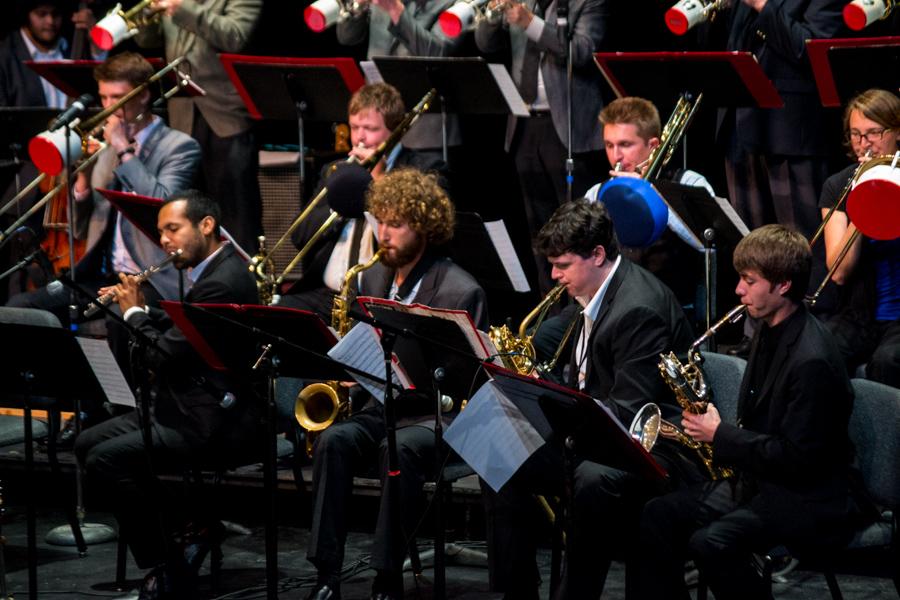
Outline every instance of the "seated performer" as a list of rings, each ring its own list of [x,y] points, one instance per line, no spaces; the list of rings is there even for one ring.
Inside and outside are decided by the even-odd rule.
[[[750,316],[759,320],[742,384],[736,424],[723,422],[712,403],[704,414],[683,413],[683,431],[699,442],[711,442],[715,462],[736,469],[736,478],[702,483],[650,501],[644,509],[640,530],[639,598],[689,598],[684,581],[685,559],[692,558],[717,599],[766,597],[762,580],[752,561],[751,552],[763,552],[776,545],[823,544],[843,540],[851,503],[848,493],[852,448],[847,429],[854,396],[834,339],[803,303],[811,265],[810,247],[802,235],[781,225],[767,225],[751,232],[736,246],[733,263],[741,278],[735,290]]]
[[[379,245],[387,251],[381,262],[363,273],[359,294],[442,308],[466,310],[480,329],[487,328],[486,298],[483,290],[471,276],[439,253],[439,247],[453,236],[454,209],[434,175],[427,175],[413,169],[398,169],[373,182],[367,197],[367,209],[377,218]],[[316,567],[318,574],[317,586],[307,598],[318,600],[339,599],[347,526],[347,506],[355,475],[377,472],[384,482],[387,465],[386,431],[382,404],[371,400],[368,406],[321,432],[313,456],[313,518],[308,558]],[[371,565],[377,571],[372,597],[380,599],[401,598],[403,594],[402,565],[406,550],[406,541],[419,521],[424,502],[423,483],[433,474],[435,450],[431,419],[409,419],[410,425],[397,429],[397,450],[400,471],[399,498],[391,492],[391,486],[383,485]],[[399,503],[402,522],[395,522],[392,503]]]
[[[375,234],[364,218],[339,218],[322,236],[302,261],[302,277],[278,303],[283,306],[314,311],[329,319],[334,296],[339,292],[344,274],[355,264],[368,260],[375,252]],[[348,107],[351,147],[349,155],[362,161],[371,156],[379,145],[388,138],[405,115],[404,103],[397,89],[386,83],[364,85],[352,95]],[[417,152],[398,144],[390,154],[382,159],[370,173],[375,181],[395,167],[408,166],[427,172],[445,170],[444,162],[430,154]],[[292,241],[298,249],[302,248],[328,216],[329,205],[323,200],[293,234]],[[332,169],[333,163],[322,169],[322,181]]]
[[[900,387],[900,239],[881,241],[859,236],[831,278],[841,289],[838,311],[827,323],[847,364],[848,372],[853,373],[859,365],[866,364],[866,377],[896,387]],[[867,152],[873,157],[893,154],[900,149],[900,98],[892,92],[878,89],[871,89],[853,98],[845,109],[844,123],[852,155],[861,163],[866,161]],[[824,230],[827,265],[830,269],[856,228],[847,217],[843,204],[833,214]],[[825,181],[820,202],[823,218],[838,199],[844,187],[859,165],[854,163]]]
[[[185,500],[173,497],[156,479],[156,473],[168,469],[178,472],[194,462],[215,460],[225,464],[243,454],[255,441],[260,417],[259,406],[246,382],[240,382],[210,369],[190,345],[183,334],[159,309],[146,309],[146,299],[132,277],[120,273],[120,282],[113,290],[127,323],[152,340],[136,346],[133,359],[152,374],[151,393],[150,448],[145,447],[139,416],[135,412],[117,417],[86,430],[76,439],[75,452],[88,477],[110,493],[120,531],[140,568],[152,569],[144,579],[140,598],[192,598],[194,577],[209,549],[210,538],[222,535],[219,527],[202,519],[202,511],[185,515]],[[193,284],[185,299],[189,302],[256,304],[259,300],[254,280],[230,243],[219,240],[219,205],[198,192],[190,191],[172,196],[160,210],[157,223],[164,251],[183,250],[174,263],[180,269],[188,269]],[[222,401],[232,393],[234,402]]]
[[[150,112],[151,92],[147,88],[109,117],[102,132],[107,146],[91,168],[82,171],[77,175],[74,186],[75,206],[75,238],[86,241],[85,254],[75,266],[75,280],[91,292],[116,282],[116,273],[135,274],[161,262],[167,254],[134,225],[117,211],[97,189],[101,188],[133,192],[141,195],[164,198],[191,187],[200,164],[200,148],[196,141],[184,134],[171,129]],[[148,61],[137,53],[125,52],[111,57],[96,67],[94,73],[103,107],[107,108],[150,78],[155,71]],[[46,309],[59,315],[61,319],[68,319],[69,294],[63,289],[48,286],[32,292],[20,294],[10,299],[8,305]],[[173,266],[162,269],[141,287],[149,304],[156,305],[160,299],[178,299],[178,272]]]
[[[658,372],[659,353],[686,350],[692,339],[692,329],[673,294],[650,273],[621,256],[613,225],[603,205],[580,199],[560,206],[541,230],[534,245],[552,264],[552,275],[584,309],[573,335],[575,350],[571,358],[568,386],[583,391],[604,404],[626,427],[646,402],[659,404],[664,418],[679,420],[680,408]],[[579,457],[574,468],[573,515],[567,538],[567,565],[560,598],[584,599],[600,597],[612,557],[631,551],[629,544],[644,501],[665,491],[633,474]],[[535,558],[534,493],[561,497],[565,486],[562,443],[558,440],[546,444],[531,457],[498,494],[482,484],[487,513],[492,590],[506,592],[506,599],[536,599],[540,583]],[[653,449],[653,455],[670,474],[669,489],[704,477],[696,461],[677,443],[661,439]]]

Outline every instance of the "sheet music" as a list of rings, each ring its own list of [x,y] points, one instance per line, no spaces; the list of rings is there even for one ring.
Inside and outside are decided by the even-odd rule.
[[[76,340],[79,344],[109,403],[132,407],[136,407],[135,398],[111,352],[106,340],[98,340],[90,338],[76,337]]]
[[[468,403],[465,410],[458,415],[444,433],[444,439],[495,491],[499,491],[529,457],[544,444],[544,440],[522,413],[494,382],[488,382],[480,388]]]
[[[480,330],[476,330],[484,345],[488,352],[489,362],[501,367],[504,366],[497,349],[490,337],[489,333]]]
[[[704,252],[704,245],[692,232],[673,208],[666,203],[669,209],[668,216],[668,227],[686,243],[697,251]]]
[[[499,220],[483,223],[495,248],[508,277],[516,292],[529,292],[530,288],[518,257],[512,244],[510,237],[503,221]]]
[[[518,117],[528,117],[530,113],[526,104],[523,100],[510,75],[504,65],[490,63],[488,66],[497,83],[500,90],[503,95],[512,114]]]
[[[360,68],[368,84],[379,83],[384,82],[383,78],[374,61],[369,60],[367,61],[360,61]]]
[[[345,364],[370,374],[380,379],[384,379],[385,372],[384,363],[384,357],[379,336],[375,329],[365,323],[358,323],[327,353],[330,357]],[[380,402],[383,402],[384,392],[384,386],[363,376],[351,373],[352,377]],[[411,387],[408,378],[397,361],[395,356],[392,372],[392,381],[405,389]]]
[[[749,234],[749,229],[736,212],[728,200],[715,196],[713,198],[722,211],[729,219],[740,233],[743,237]]]

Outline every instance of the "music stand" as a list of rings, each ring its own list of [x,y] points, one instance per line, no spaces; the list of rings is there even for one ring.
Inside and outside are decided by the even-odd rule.
[[[856,94],[871,88],[882,88],[897,93],[900,86],[900,36],[887,37],[844,39],[818,39],[806,41],[807,51],[814,75],[822,104],[827,107],[841,107]],[[878,65],[878,68],[860,68],[861,65]]]
[[[266,578],[267,598],[277,598],[278,569],[277,565],[276,438],[275,378],[281,375],[302,378],[327,378],[347,380],[345,372],[323,354],[335,343],[335,337],[315,313],[282,307],[270,306],[219,304],[191,304],[163,301],[161,305],[194,348],[211,368],[248,379],[257,376],[256,368],[263,363],[267,364],[268,387],[266,415],[266,430],[267,444],[264,459],[264,483],[269,505],[266,512]]]
[[[431,107],[430,112],[440,112],[442,117],[442,138],[443,158],[447,162],[447,141],[446,118],[448,112],[460,114],[500,114],[527,117],[529,112],[506,68],[502,65],[488,63],[479,57],[382,57],[372,58],[383,80],[397,88],[407,106],[414,106],[432,87],[438,91],[440,102]]]
[[[343,122],[347,117],[346,110],[352,93],[364,85],[364,79],[354,60],[349,58],[304,58],[249,56],[234,54],[220,54],[219,56],[225,70],[246,106],[253,119],[296,120],[298,129],[299,157],[299,205],[302,205],[305,180],[305,124],[306,120],[332,122]]]
[[[124,192],[100,188],[96,190],[101,194],[139,230],[157,245],[161,247],[160,237],[157,228],[157,218],[159,210],[164,203],[164,199],[140,195],[130,192]],[[232,243],[237,253],[246,261],[250,261],[250,256],[236,241],[224,226],[220,226],[222,237]]]
[[[24,414],[25,438],[27,549],[29,598],[37,598],[37,563],[35,505],[32,496],[32,480],[34,469],[33,438],[31,422],[32,399],[37,396],[69,400],[75,402],[106,397],[72,332],[62,328],[14,323],[0,323],[0,336],[5,340],[17,340],[16,352],[8,353],[4,361],[0,361],[0,377],[6,384],[6,394],[19,396]],[[75,512],[69,507],[67,515],[75,542],[81,555],[87,552],[87,547]],[[67,410],[81,410],[77,404],[66,405]]]
[[[508,233],[502,220],[486,224],[478,213],[456,212],[456,220],[454,237],[449,243],[451,258],[479,281],[484,288],[506,291],[529,292],[530,288]]]

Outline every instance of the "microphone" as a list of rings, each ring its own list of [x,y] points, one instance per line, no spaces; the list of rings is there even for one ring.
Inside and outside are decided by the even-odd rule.
[[[88,107],[93,100],[93,95],[89,93],[85,93],[80,96],[64,111],[53,120],[47,131],[52,132],[72,122]]]

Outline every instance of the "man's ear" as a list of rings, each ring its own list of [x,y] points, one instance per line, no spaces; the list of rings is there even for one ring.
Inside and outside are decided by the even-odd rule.
[[[215,220],[210,216],[206,216],[199,222],[199,228],[201,232],[205,237],[211,235],[215,228]]]
[[[602,245],[598,245],[593,249],[592,256],[594,261],[594,265],[598,267],[602,266],[606,260],[606,253],[605,249]]]
[[[661,141],[659,137],[652,137],[647,141],[647,146],[652,150],[656,148],[660,145]]]
[[[784,296],[788,293],[791,288],[792,284],[792,280],[787,280],[787,281],[776,284],[776,291],[780,294],[778,295]]]

